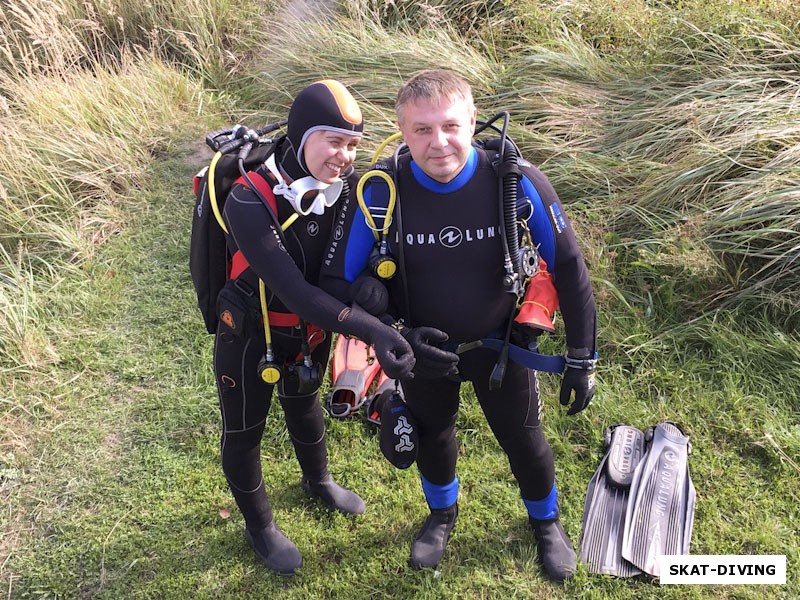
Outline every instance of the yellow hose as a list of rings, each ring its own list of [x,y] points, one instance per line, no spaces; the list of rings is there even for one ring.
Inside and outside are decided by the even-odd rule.
[[[209,198],[212,210],[218,223],[224,232],[229,233],[222,218],[217,202],[215,184],[215,172],[217,163],[222,156],[221,152],[217,151],[211,161],[209,169],[208,180]]]
[[[367,222],[375,237],[376,241],[380,241],[381,235],[386,236],[391,224],[391,216],[393,212],[396,199],[396,188],[392,179],[388,174],[383,171],[377,170],[371,170],[364,174],[359,180],[356,191],[357,201]],[[364,200],[363,193],[365,182],[374,177],[377,177],[384,180],[389,189],[389,200],[386,209],[386,213],[383,220],[383,228],[379,230]]]
[[[372,164],[376,163],[380,158],[382,152],[389,144],[402,137],[402,132],[395,132],[395,133],[386,138],[379,146],[376,150],[371,160]]]
[[[259,293],[261,306],[261,310],[264,323],[265,341],[268,349],[272,346],[271,335],[268,316],[268,309],[266,295],[266,287],[263,280],[259,279]]]

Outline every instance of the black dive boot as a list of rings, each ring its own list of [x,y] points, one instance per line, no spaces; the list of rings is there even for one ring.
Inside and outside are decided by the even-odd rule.
[[[273,520],[264,528],[257,530],[245,529],[245,537],[268,568],[282,575],[290,575],[302,566],[302,558],[296,546],[286,537]]]
[[[573,575],[577,566],[576,554],[570,541],[563,529],[558,516],[554,519],[546,520],[538,520],[528,517],[537,543],[539,559],[549,577],[557,582],[561,582]]]
[[[416,569],[435,567],[440,561],[443,555],[449,539],[450,533],[454,526],[458,515],[458,507],[456,503],[445,509],[432,509],[422,528],[412,544],[410,562],[411,566]]]
[[[352,515],[364,514],[365,510],[365,504],[359,495],[352,491],[347,489],[335,482],[330,474],[326,473],[319,481],[313,481],[304,475],[301,479],[301,485],[302,489],[313,496],[317,496],[328,506],[345,514]]]

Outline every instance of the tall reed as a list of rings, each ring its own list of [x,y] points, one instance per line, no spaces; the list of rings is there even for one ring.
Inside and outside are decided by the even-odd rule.
[[[0,10],[0,70],[10,74],[63,74],[75,68],[90,68],[94,65],[117,65],[131,54],[155,56],[193,71],[212,87],[222,90],[228,83],[231,75],[253,48],[253,40],[259,29],[258,22],[263,6],[243,0],[188,0],[179,2],[115,0],[8,0]]]
[[[187,115],[197,110],[205,95],[199,85],[159,60],[122,57],[119,68],[96,65],[92,71],[76,69],[60,77],[39,73],[20,78],[0,72],[0,85],[8,95],[0,110],[0,227],[0,274],[4,274],[0,311],[9,316],[0,331],[5,346],[19,345],[37,327],[47,328],[47,324],[30,318],[29,304],[18,305],[17,299],[41,297],[42,288],[88,258],[107,237],[123,229],[127,211],[143,203],[137,196],[146,170],[157,155],[169,151],[178,128],[187,123]],[[35,277],[17,275],[23,269],[31,270]],[[24,353],[17,352],[18,360],[26,361]]]

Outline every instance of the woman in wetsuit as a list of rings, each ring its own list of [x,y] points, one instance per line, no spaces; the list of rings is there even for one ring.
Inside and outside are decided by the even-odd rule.
[[[226,241],[234,263],[231,277],[218,298],[219,325],[215,336],[214,367],[222,417],[221,451],[223,471],[246,524],[245,536],[267,567],[282,574],[292,574],[303,562],[298,550],[276,525],[262,475],[260,443],[275,386],[300,467],[302,489],[345,514],[361,514],[366,509],[360,496],[335,482],[328,471],[324,420],[318,394],[331,343],[330,331],[354,336],[373,344],[383,368],[395,376],[407,375],[413,365],[412,351],[400,334],[363,311],[346,306],[315,287],[339,219],[349,208],[348,190],[354,189],[357,178],[352,167],[363,128],[363,118],[355,99],[339,81],[325,80],[313,83],[298,94],[289,111],[287,135],[276,141],[267,158],[248,178],[233,184],[222,215],[228,230]],[[271,341],[268,354],[261,308],[259,280],[263,281]],[[281,374],[279,381],[265,374],[268,368]],[[281,226],[290,217],[296,218],[284,232]],[[264,201],[272,195],[275,199],[274,207]],[[259,193],[259,185],[269,187]]]

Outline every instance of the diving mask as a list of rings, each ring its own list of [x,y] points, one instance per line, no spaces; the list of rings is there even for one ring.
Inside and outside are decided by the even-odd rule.
[[[266,160],[266,166],[279,182],[273,189],[274,194],[283,196],[298,214],[305,216],[312,214],[322,215],[326,209],[332,206],[338,199],[343,187],[343,181],[339,179],[331,184],[324,183],[311,176],[307,176],[293,181],[291,184],[287,184],[276,164],[274,153]]]

